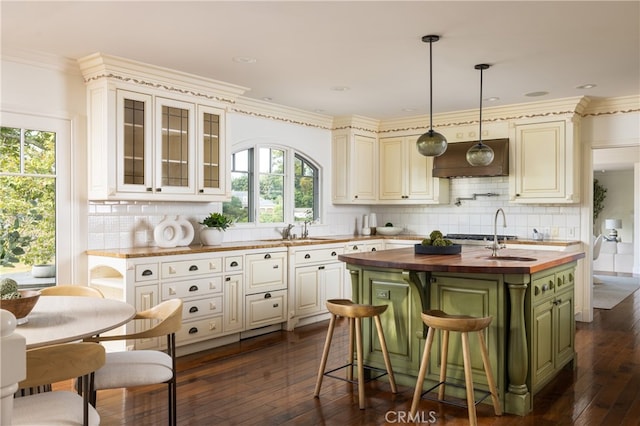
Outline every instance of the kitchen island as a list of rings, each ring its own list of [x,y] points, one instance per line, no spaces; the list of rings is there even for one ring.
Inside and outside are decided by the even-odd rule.
[[[585,256],[582,252],[560,252],[512,249],[500,250],[498,258],[492,258],[490,251],[480,247],[463,246],[462,253],[455,255],[415,255],[413,247],[375,252],[340,255],[351,274],[353,298],[357,303],[386,304],[390,306],[381,317],[393,368],[399,383],[414,387],[427,331],[419,316],[421,312],[430,309],[439,309],[451,314],[462,314],[494,317],[485,337],[504,411],[523,416],[533,409],[533,396],[566,365],[575,365],[574,337],[575,333],[574,300],[575,269],[578,260]],[[370,323],[364,323],[365,362],[378,367],[384,366],[379,344]],[[462,384],[464,377],[459,339],[451,337],[448,359],[448,376]],[[424,388],[437,383],[441,359],[440,339],[436,337]],[[487,388],[479,352],[474,350],[472,361],[475,386],[479,388]],[[464,390],[448,387],[454,396],[462,396]],[[477,336],[470,336],[472,347],[477,347],[473,340]]]

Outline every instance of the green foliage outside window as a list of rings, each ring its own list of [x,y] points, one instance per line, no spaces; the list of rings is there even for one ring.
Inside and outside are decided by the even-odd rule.
[[[54,262],[55,251],[55,133],[6,127],[0,127],[0,192],[2,196],[2,202],[0,206],[0,267],[13,267],[17,264],[31,265]]]

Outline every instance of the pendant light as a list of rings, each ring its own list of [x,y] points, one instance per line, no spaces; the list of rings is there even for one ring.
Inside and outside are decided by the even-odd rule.
[[[422,37],[423,42],[429,43],[430,71],[430,129],[424,134],[419,137],[415,145],[422,156],[432,156],[434,157],[442,155],[447,149],[447,142],[445,137],[441,134],[433,130],[432,125],[433,110],[432,103],[432,43],[438,41],[440,37],[436,35],[427,35]]]
[[[480,104],[479,127],[479,142],[471,147],[466,154],[466,158],[468,163],[473,166],[487,166],[494,160],[494,153],[491,147],[482,143],[482,104],[483,70],[489,69],[490,65],[486,64],[479,64],[474,67],[476,70],[480,70]]]

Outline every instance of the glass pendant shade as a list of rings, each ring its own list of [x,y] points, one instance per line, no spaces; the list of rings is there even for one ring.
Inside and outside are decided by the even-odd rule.
[[[420,154],[424,156],[434,156],[434,157],[442,155],[446,151],[447,147],[447,142],[445,137],[441,134],[431,129],[419,137],[416,143],[416,146]]]
[[[492,163],[494,156],[492,148],[482,143],[482,104],[483,70],[487,69],[491,66],[487,64],[477,64],[474,68],[480,71],[480,102],[479,125],[479,132],[480,138],[478,143],[474,145],[467,151],[466,156],[467,162],[472,166],[486,166]]]
[[[429,57],[430,77],[430,96],[429,101],[430,105],[430,123],[429,130],[418,138],[416,145],[417,149],[421,155],[434,157],[442,155],[447,150],[447,141],[443,134],[433,131],[433,105],[432,88],[433,84],[432,59],[432,43],[439,41],[439,36],[435,35],[427,35],[422,37],[422,41],[429,44],[430,53]]]
[[[475,166],[486,166],[491,164],[494,158],[494,152],[492,148],[480,142],[480,143],[474,145],[467,151],[466,156],[467,161],[470,165]]]

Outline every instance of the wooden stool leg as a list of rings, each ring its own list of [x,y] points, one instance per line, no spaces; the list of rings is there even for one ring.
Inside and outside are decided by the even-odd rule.
[[[416,413],[419,402],[420,401],[423,387],[424,378],[426,374],[427,367],[429,360],[429,355],[431,348],[433,340],[434,334],[434,330],[431,326],[428,330],[427,337],[419,370],[412,403],[410,411],[412,417],[414,417]]]
[[[361,325],[361,318],[355,318],[356,345],[357,353],[358,375],[358,386],[359,406],[360,410],[365,408],[364,388],[364,375],[363,352],[363,347]]]
[[[473,388],[473,382],[470,355],[468,333],[466,332],[460,332],[461,336],[463,352],[463,359],[465,378],[466,393],[467,399],[469,422],[471,426],[477,426],[477,422],[475,404],[475,400]]]
[[[441,354],[441,362],[440,375],[439,380],[441,384],[438,390],[438,399],[444,400],[445,394],[445,389],[446,385],[444,383],[446,379],[447,367],[448,356],[449,334],[449,330],[443,330],[441,333],[442,338],[441,345],[442,343]]]
[[[499,416],[502,415],[502,411],[500,401],[498,397],[497,389],[489,360],[488,351],[486,347],[484,338],[484,334],[482,330],[478,331],[478,335],[480,342],[481,353],[485,372],[489,386],[493,403],[494,409],[495,414]]]
[[[320,390],[328,357],[329,352],[335,325],[336,316],[331,314],[329,326],[326,338],[318,374],[317,379],[314,396],[318,398]]]
[[[353,380],[353,374],[354,352],[354,336],[355,318],[348,318],[349,326],[349,335],[348,358],[348,362],[349,366],[347,368],[347,380]]]
[[[383,332],[380,317],[376,315],[374,318],[381,347],[385,364],[386,369],[388,374],[390,386],[393,393],[397,393],[397,389],[393,372],[391,364],[389,355],[387,350],[386,341]]]

